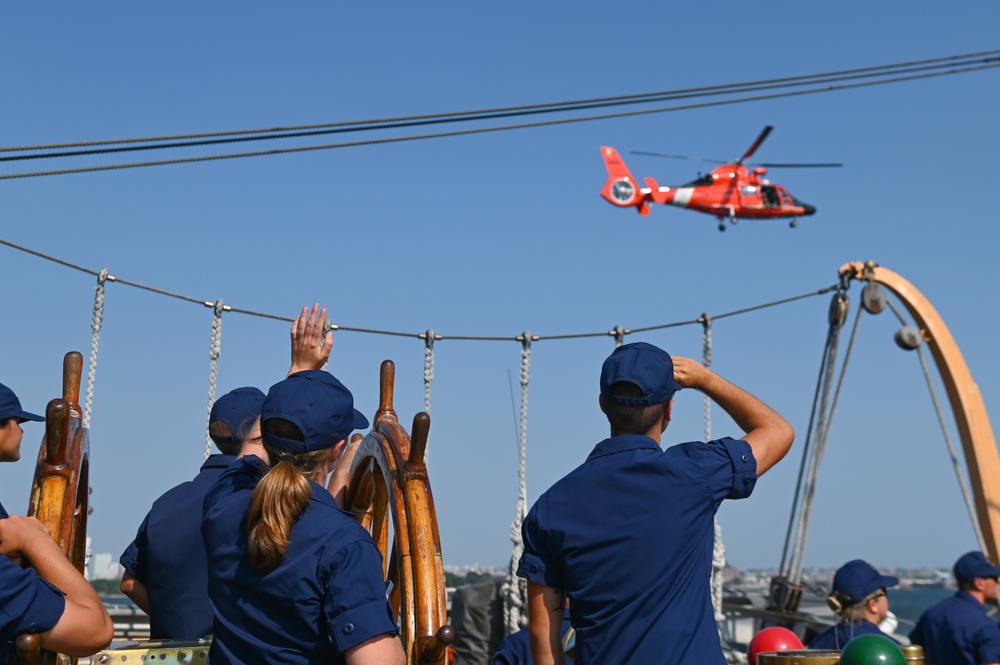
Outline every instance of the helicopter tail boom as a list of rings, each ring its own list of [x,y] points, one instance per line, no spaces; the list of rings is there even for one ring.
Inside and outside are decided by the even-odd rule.
[[[601,147],[601,154],[608,172],[609,176],[601,191],[601,196],[613,205],[620,207],[635,207],[641,215],[649,215],[649,203],[653,201],[650,190],[655,191],[655,187],[640,187],[639,183],[632,175],[616,150],[612,147]]]

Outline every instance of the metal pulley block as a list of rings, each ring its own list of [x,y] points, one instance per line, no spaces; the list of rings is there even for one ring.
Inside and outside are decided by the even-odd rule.
[[[921,331],[916,327],[909,325],[904,325],[895,333],[894,338],[897,345],[902,349],[911,351],[917,349],[923,341],[923,337]]]
[[[842,325],[846,322],[849,311],[850,300],[846,293],[839,291],[833,295],[828,315],[828,320],[830,325]]]
[[[874,282],[868,282],[862,290],[862,305],[866,311],[872,314],[878,314],[882,312],[888,304],[887,295],[884,288],[881,284]]]

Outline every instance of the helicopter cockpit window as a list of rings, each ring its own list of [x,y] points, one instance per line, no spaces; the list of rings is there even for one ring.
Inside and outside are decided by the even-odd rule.
[[[776,207],[781,205],[778,194],[773,186],[762,186],[761,189],[762,197],[765,205],[770,206],[774,206]]]
[[[757,187],[754,185],[744,185],[741,189],[741,193],[745,196],[751,196],[757,194]]]

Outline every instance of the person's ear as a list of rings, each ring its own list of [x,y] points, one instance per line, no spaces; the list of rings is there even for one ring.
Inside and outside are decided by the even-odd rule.
[[[665,431],[672,417],[672,409],[673,399],[667,402],[661,417],[661,431]]]
[[[328,473],[333,470],[340,458],[346,445],[346,438],[339,441],[330,449],[330,453],[326,463]]]
[[[603,395],[599,394],[599,405],[602,412],[606,414],[607,413],[606,409],[605,400]]]

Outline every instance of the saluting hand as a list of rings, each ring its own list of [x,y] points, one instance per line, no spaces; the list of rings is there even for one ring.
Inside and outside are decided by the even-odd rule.
[[[311,310],[307,307],[303,307],[302,311],[293,323],[290,334],[291,338],[291,357],[292,363],[288,375],[301,371],[321,369],[328,360],[332,349],[333,341],[333,331],[326,331],[327,310],[316,303]]]
[[[706,378],[710,371],[697,361],[684,357],[676,356],[672,356],[674,371],[674,380],[683,388],[699,388],[703,386]]]

